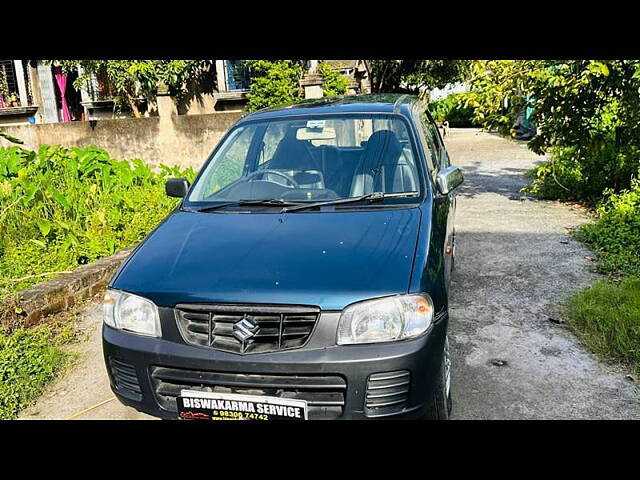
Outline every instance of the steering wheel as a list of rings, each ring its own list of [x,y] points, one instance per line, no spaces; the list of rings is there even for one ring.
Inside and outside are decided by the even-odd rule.
[[[295,188],[300,188],[299,184],[290,176],[277,170],[271,169],[265,169],[261,170],[258,170],[248,175],[244,178],[245,181],[249,181],[253,178],[259,175],[264,175],[262,174],[270,173],[279,176],[283,178],[287,181]],[[274,183],[276,182],[271,182]]]

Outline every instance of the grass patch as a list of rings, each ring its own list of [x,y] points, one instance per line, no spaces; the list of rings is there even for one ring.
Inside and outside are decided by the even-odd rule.
[[[610,280],[600,280],[588,288],[574,295],[567,304],[566,309],[567,321],[578,337],[592,350],[601,357],[607,360],[620,362],[631,367],[636,375],[640,374],[640,277],[628,277],[619,282],[614,282]]]
[[[63,350],[62,346],[70,342],[74,337],[74,324],[66,323],[64,324],[45,324],[29,329],[20,328],[10,333],[5,329],[0,329],[0,419],[11,419],[16,418],[19,412],[34,403],[41,393],[45,385],[73,361],[74,356],[70,353]]]

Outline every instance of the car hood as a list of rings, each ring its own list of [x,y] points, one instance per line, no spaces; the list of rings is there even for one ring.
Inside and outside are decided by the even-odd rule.
[[[204,213],[177,211],[158,227],[132,255],[113,280],[111,286],[149,298],[160,306],[171,307],[178,303],[199,302],[262,303],[316,305],[325,310],[339,310],[356,301],[379,296],[404,293],[408,291],[420,221],[420,208],[338,212],[259,213]]]

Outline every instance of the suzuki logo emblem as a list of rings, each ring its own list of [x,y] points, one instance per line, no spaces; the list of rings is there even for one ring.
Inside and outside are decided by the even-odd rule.
[[[248,339],[254,336],[259,326],[255,324],[245,315],[243,319],[233,325],[233,335],[235,338],[243,343]]]

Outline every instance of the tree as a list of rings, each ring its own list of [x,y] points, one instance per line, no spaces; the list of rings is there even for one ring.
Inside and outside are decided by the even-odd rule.
[[[372,88],[373,93],[406,93],[421,94],[425,89],[442,88],[448,84],[465,80],[471,62],[463,60],[386,60],[366,60],[366,64]]]
[[[81,88],[87,85],[93,76],[101,72],[105,73],[115,91],[114,101],[121,105],[128,105],[136,118],[141,116],[138,106],[138,99],[142,97],[153,99],[161,82],[169,88],[170,93],[178,98],[185,93],[187,83],[191,80],[196,80],[207,77],[215,60],[65,60],[50,62],[60,65],[65,72],[75,71],[79,66],[83,72],[74,83],[74,87]]]
[[[262,60],[252,60],[247,62],[251,82],[249,88],[247,110],[251,112],[263,108],[293,103],[303,98],[303,93],[299,83],[303,70],[300,62],[289,60],[268,61]]]
[[[325,62],[320,62],[318,65],[318,71],[322,77],[323,81],[322,89],[324,97],[332,97],[346,94],[349,81],[347,77],[335,71]]]
[[[476,118],[487,128],[508,132],[517,113],[526,107],[531,109],[531,120],[537,127],[537,134],[527,145],[536,153],[553,152],[552,161],[538,168],[533,191],[549,198],[575,198],[591,201],[596,200],[607,187],[616,190],[628,188],[640,165],[640,61],[634,60],[552,60],[548,61],[476,61],[472,67],[471,92],[467,94],[467,104],[475,109]]]
[[[465,106],[474,109],[475,121],[486,129],[491,130],[496,130],[503,134],[510,134],[517,115],[527,105],[526,94],[531,85],[529,75],[538,68],[542,68],[544,62],[536,61],[475,61],[470,65],[468,82],[471,86],[471,91],[463,95],[463,102]]]

